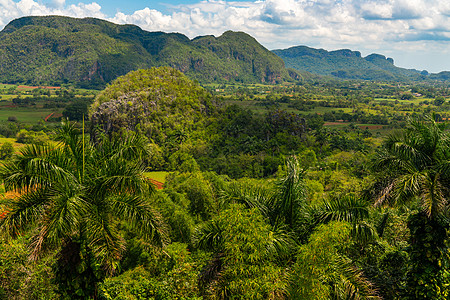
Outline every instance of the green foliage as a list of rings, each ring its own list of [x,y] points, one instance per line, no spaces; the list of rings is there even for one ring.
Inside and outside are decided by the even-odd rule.
[[[65,110],[63,112],[63,117],[72,121],[82,121],[84,117],[86,120],[88,116],[88,108],[91,101],[83,101],[79,100],[81,101],[75,101],[66,106]]]
[[[179,174],[173,173],[167,178],[166,185],[167,187],[185,195],[187,202],[186,208],[188,209],[191,214],[203,220],[208,219],[217,212],[217,200],[215,196],[212,184],[199,173],[187,173]]]
[[[14,151],[14,148],[12,143],[10,142],[4,142],[0,147],[0,159],[7,159],[11,157]]]
[[[0,299],[38,299],[46,300],[55,299],[57,295],[54,293],[55,286],[51,283],[53,276],[50,266],[51,262],[51,255],[37,263],[32,263],[28,262],[27,235],[14,240],[2,239],[0,243]]]
[[[1,206],[5,208],[6,214],[0,221],[0,229],[13,237],[28,231],[32,231],[32,249],[31,258],[36,259],[48,249],[61,247],[56,268],[60,276],[56,277],[64,295],[76,291],[79,296],[86,297],[86,293],[93,292],[96,283],[106,274],[115,272],[124,249],[125,245],[117,229],[117,220],[125,219],[130,227],[150,241],[156,240],[160,243],[164,243],[165,235],[159,214],[152,208],[147,198],[152,190],[144,176],[141,161],[146,155],[146,140],[133,134],[121,140],[102,140],[95,146],[80,137],[73,124],[64,123],[56,135],[61,144],[57,146],[47,144],[41,145],[31,144],[21,149],[19,154],[1,166],[0,175],[6,191],[18,192],[19,196],[2,200]],[[68,263],[71,258],[75,259],[73,264]],[[83,286],[90,286],[90,290],[83,289]],[[71,272],[74,268],[78,272]]]
[[[210,221],[199,228],[197,234],[197,245],[216,252],[219,256],[218,260],[213,260],[207,265],[202,273],[201,281],[204,288],[204,293],[213,299],[235,298],[254,299],[279,299],[284,297],[285,293],[286,283],[282,269],[275,264],[273,254],[270,250],[273,242],[272,233],[257,210],[247,210],[236,204],[232,204],[229,208],[221,212]]]
[[[351,227],[348,223],[340,222],[332,222],[328,224],[319,226],[316,231],[312,234],[307,244],[300,247],[296,262],[293,267],[293,272],[291,276],[290,297],[298,299],[378,299],[372,288],[370,283],[364,278],[362,274],[343,253],[346,247],[350,246],[350,235]]]
[[[401,203],[417,199],[416,196],[420,196],[420,205],[423,211],[431,218],[441,215],[447,207],[449,194],[446,188],[450,182],[450,168],[448,168],[448,161],[450,153],[450,145],[448,136],[441,126],[429,117],[425,121],[415,120],[409,120],[407,129],[403,133],[389,136],[386,140],[383,148],[379,151],[374,163],[375,170],[379,171],[380,185],[376,191],[378,195],[377,203]]]
[[[178,199],[186,197],[184,195],[169,191],[168,193],[161,192],[156,195],[156,206],[170,227],[169,233],[171,241],[178,242],[182,242],[187,244],[191,244],[191,237],[194,230],[195,223],[192,214],[189,214],[189,199],[182,199],[186,201],[181,201]],[[171,198],[178,198],[176,202]],[[189,197],[193,197],[193,195],[189,195]]]
[[[160,146],[164,144],[167,138],[177,131],[182,130],[188,134],[202,126],[205,116],[212,111],[211,97],[205,90],[176,70],[168,67],[161,67],[148,70],[135,71],[117,79],[102,92],[97,97],[90,109],[91,113],[91,125],[95,133],[102,132],[111,135],[115,132],[121,132],[125,130],[132,130],[143,134]]]
[[[450,273],[448,269],[449,263],[448,244],[448,222],[446,219],[436,218],[430,220],[425,213],[422,212],[411,215],[408,221],[408,227],[411,232],[411,238],[410,247],[408,250],[410,257],[409,269],[407,275],[407,281],[404,294],[404,299],[448,299],[450,282]]]
[[[158,265],[160,269],[160,274],[155,276],[151,271],[141,266],[135,268],[127,271],[119,276],[106,279],[99,287],[99,295],[101,299],[199,299],[197,285],[197,268],[185,244],[173,243],[165,247],[163,256],[159,258]]]
[[[448,297],[449,276],[447,271],[448,259],[448,250],[446,245],[448,225],[446,220],[449,194],[447,188],[450,178],[449,168],[447,167],[450,151],[450,146],[447,134],[440,125],[430,118],[424,121],[410,120],[407,128],[403,134],[390,136],[376,158],[374,166],[379,172],[379,181],[375,184],[377,195],[377,203],[401,204],[407,202],[415,201],[420,211],[411,215],[408,220],[408,227],[411,233],[409,253],[411,260],[407,277],[405,296],[409,299],[444,299]]]
[[[42,131],[38,132],[29,131],[25,129],[22,129],[17,133],[16,138],[16,143],[29,144],[33,143],[38,144],[43,144],[48,143],[49,139],[46,133]]]

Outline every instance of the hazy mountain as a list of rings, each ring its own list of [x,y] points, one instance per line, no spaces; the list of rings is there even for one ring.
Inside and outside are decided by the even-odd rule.
[[[68,82],[91,87],[101,86],[119,76],[140,68],[149,68],[155,66],[171,66],[183,72],[190,77],[201,82],[261,82],[274,83],[290,78],[281,59],[258,43],[255,39],[245,33],[228,31],[219,37],[208,36],[198,37],[192,40],[185,36],[177,33],[147,32],[134,25],[119,25],[95,18],[78,19],[58,16],[47,16],[45,17],[24,17],[10,22],[0,33],[0,82],[8,83],[53,84]]]
[[[282,50],[274,50],[273,52],[283,59],[287,67],[302,71],[307,71],[315,74],[333,76],[344,79],[384,80],[382,81],[397,80],[416,80],[425,79],[428,72],[424,72],[396,67],[392,58],[388,58],[379,54],[372,54],[362,58],[361,52],[345,49],[333,51],[329,51],[322,49],[316,49],[304,46],[297,46]]]

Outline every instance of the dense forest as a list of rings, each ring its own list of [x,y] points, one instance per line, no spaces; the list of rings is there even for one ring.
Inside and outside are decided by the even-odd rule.
[[[172,67],[162,67],[131,72],[118,78],[98,93],[68,89],[53,91],[38,89],[2,100],[19,109],[60,109],[61,115],[55,122],[41,121],[31,126],[12,116],[0,126],[0,134],[15,141],[14,145],[0,139],[0,178],[4,186],[0,203],[0,298],[11,299],[448,299],[450,282],[448,248],[448,204],[450,180],[450,137],[447,129],[450,88],[444,84],[407,84],[352,81],[309,81],[279,85],[200,85]],[[163,186],[153,185],[154,174],[164,174]]]

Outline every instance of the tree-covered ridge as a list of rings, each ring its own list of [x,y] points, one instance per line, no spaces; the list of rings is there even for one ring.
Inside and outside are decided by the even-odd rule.
[[[26,17],[15,20],[8,24],[0,34],[0,72],[0,81],[10,83],[54,84],[69,83],[89,87],[101,87],[112,80],[133,70],[158,66],[171,66],[201,82],[264,82],[273,83],[290,78],[282,60],[263,47],[254,39],[244,33],[227,32],[218,38],[208,37],[208,42],[204,43],[206,38],[202,37],[192,40],[181,34],[145,31],[134,25],[119,25],[95,18],[78,19],[56,16]]]
[[[379,54],[372,54],[362,58],[361,52],[345,49],[333,51],[329,51],[322,49],[316,49],[304,46],[298,46],[285,49],[272,51],[284,60],[286,67],[321,75],[329,75],[344,79],[380,80],[384,81],[401,80],[399,81],[425,79],[428,73],[422,74],[416,70],[412,70],[396,67],[392,59]]]

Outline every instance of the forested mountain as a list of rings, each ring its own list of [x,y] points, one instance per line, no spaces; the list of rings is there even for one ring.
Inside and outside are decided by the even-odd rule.
[[[395,66],[392,58],[388,58],[379,54],[372,54],[362,58],[361,52],[344,49],[333,51],[329,51],[322,49],[316,49],[304,46],[297,46],[282,50],[274,50],[273,52],[283,59],[287,67],[302,71],[306,71],[320,75],[329,75],[345,79],[382,80],[386,81],[391,80],[419,80],[427,78],[428,73],[426,71],[420,72],[416,70],[406,69]],[[433,74],[433,79],[444,80],[443,76],[438,76],[440,74]]]
[[[80,19],[58,16],[35,16],[21,18],[11,21],[0,33],[0,83],[20,83],[46,85],[59,85],[65,83],[70,83],[80,87],[101,88],[119,76],[138,69],[165,66],[169,66],[179,70],[189,77],[202,83],[218,82],[263,83],[274,83],[290,80],[305,79],[323,75],[346,79],[381,80],[421,80],[426,79],[444,81],[449,79],[448,72],[432,74],[396,67],[392,59],[378,54],[362,57],[360,52],[348,50],[329,51],[300,46],[282,50],[269,51],[246,33],[228,31],[217,37],[211,35],[198,37],[191,40],[183,34],[145,31],[134,25],[118,25],[104,20],[93,18]]]
[[[72,83],[88,87],[100,87],[119,76],[140,68],[149,68],[155,66],[170,66],[201,82],[225,82],[229,81],[274,83],[290,77],[282,60],[258,43],[255,39],[244,33],[227,31],[220,37],[209,36],[199,37],[192,40],[185,36],[177,33],[147,32],[134,25],[119,25],[95,18],[78,19],[58,16],[46,16],[44,17],[25,17],[12,21],[0,33],[0,82],[9,83],[51,84]]]

